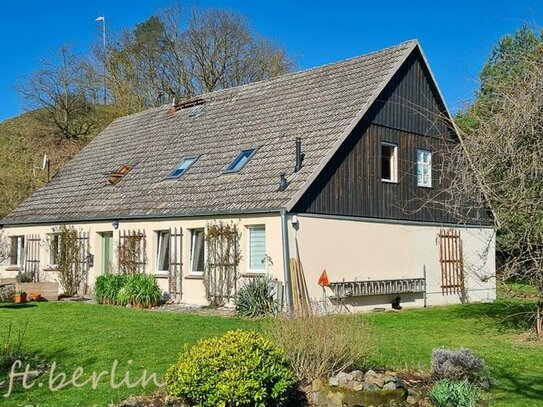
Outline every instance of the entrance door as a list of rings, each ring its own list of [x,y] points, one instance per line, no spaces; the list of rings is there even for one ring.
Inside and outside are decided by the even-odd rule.
[[[106,274],[104,273],[112,272],[113,263],[114,259],[113,242],[113,232],[105,232],[100,234],[101,236],[101,271],[100,269],[101,274]]]

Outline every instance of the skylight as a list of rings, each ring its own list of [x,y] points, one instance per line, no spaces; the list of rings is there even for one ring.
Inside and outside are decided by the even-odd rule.
[[[197,156],[193,156],[189,157],[185,157],[177,167],[173,170],[171,172],[168,177],[169,178],[178,178],[182,175],[196,162],[199,157]]]
[[[228,167],[225,172],[236,172],[241,170],[246,164],[255,152],[257,148],[252,148],[250,149],[242,150],[241,152]]]

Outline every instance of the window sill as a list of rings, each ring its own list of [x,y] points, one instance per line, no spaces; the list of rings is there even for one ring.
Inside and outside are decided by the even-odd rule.
[[[266,271],[248,271],[250,272],[240,273],[241,277],[260,277],[266,275]]]
[[[22,269],[22,267],[18,265],[8,265],[5,270],[8,271],[21,271]]]
[[[399,184],[399,181],[392,180],[382,179],[380,180],[384,183],[391,184]]]
[[[58,271],[58,267],[56,266],[49,265],[47,266],[43,269],[43,271],[50,272],[56,272]]]
[[[420,188],[433,189],[433,188],[430,184],[429,186],[427,185],[418,185],[416,186]]]
[[[203,280],[203,274],[189,274],[184,277],[185,279],[202,280]]]
[[[168,278],[169,276],[170,275],[166,272],[156,272],[155,275],[156,278]]]

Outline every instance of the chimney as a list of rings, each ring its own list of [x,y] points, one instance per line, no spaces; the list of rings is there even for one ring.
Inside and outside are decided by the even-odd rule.
[[[283,171],[282,170],[279,174],[279,191],[283,191],[287,188],[288,184],[288,183],[285,172]]]
[[[301,138],[297,136],[295,143],[296,155],[296,159],[294,172],[299,172],[302,167],[303,160],[305,156],[305,155],[302,151]]]

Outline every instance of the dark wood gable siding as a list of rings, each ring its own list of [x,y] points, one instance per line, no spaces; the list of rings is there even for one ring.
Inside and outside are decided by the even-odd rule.
[[[444,118],[446,112],[419,51],[415,50],[392,79],[361,122],[357,126],[294,208],[293,212],[376,218],[444,223],[455,223],[459,220],[443,209],[443,205],[435,202],[446,188],[446,179],[439,172],[448,149],[458,142],[454,132]],[[381,181],[380,148],[382,141],[398,144],[398,183],[388,183]],[[433,188],[418,187],[416,175],[416,149],[432,150]],[[487,215],[476,215],[470,223],[488,223]]]

